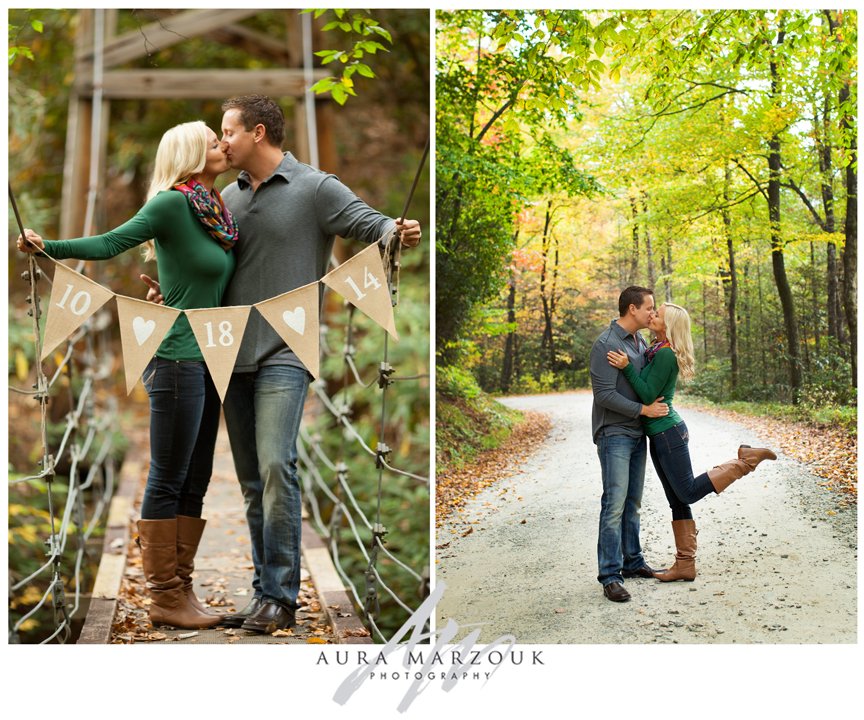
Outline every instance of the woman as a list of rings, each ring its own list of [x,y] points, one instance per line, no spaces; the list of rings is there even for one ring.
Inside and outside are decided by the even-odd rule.
[[[694,359],[689,316],[686,310],[671,303],[664,303],[650,320],[649,329],[656,335],[655,343],[646,351],[647,363],[638,375],[624,353],[610,351],[607,356],[610,363],[621,370],[643,402],[651,403],[661,396],[670,408],[667,416],[658,418],[644,418],[646,433],[650,440],[651,458],[672,510],[672,525],[676,548],[676,559],[671,568],[653,573],[661,581],[695,580],[696,526],[689,506],[712,492],[719,494],[736,480],[753,471],[762,460],[777,458],[771,450],[743,445],[738,448],[737,458],[694,477],[688,449],[688,432],[686,426],[672,406],[679,371],[683,380],[690,380],[694,374]]]
[[[200,514],[210,477],[220,409],[219,399],[186,316],[181,314],[143,373],[151,410],[150,432],[151,460],[138,528],[144,574],[151,596],[150,621],[185,628],[210,627],[220,622],[221,615],[210,614],[194,595],[191,576],[195,555],[205,524]],[[156,257],[165,305],[179,309],[218,307],[236,265],[232,248],[237,238],[237,228],[213,183],[217,176],[228,169],[227,157],[215,133],[200,121],[174,126],[163,135],[156,153],[154,173],[146,203],[130,221],[103,235],[64,241],[45,241],[33,231],[25,228],[26,242],[19,236],[18,247],[26,252],[42,251],[54,258],[106,259],[147,242],[146,258]]]

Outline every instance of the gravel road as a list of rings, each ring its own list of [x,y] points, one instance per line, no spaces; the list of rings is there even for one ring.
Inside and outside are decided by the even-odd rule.
[[[504,634],[514,634],[519,643],[855,643],[857,639],[857,507],[838,508],[832,495],[803,465],[779,453],[777,462],[768,461],[720,495],[710,495],[692,507],[698,530],[697,581],[664,583],[649,578],[625,581],[633,600],[623,604],[607,601],[598,582],[596,548],[601,486],[599,463],[590,430],[591,393],[583,392],[506,398],[501,401],[511,407],[548,413],[554,426],[548,438],[527,461],[469,502],[464,512],[439,529],[436,578],[447,586],[438,607],[440,627],[452,617],[467,634],[474,623],[482,626],[480,642],[490,642]],[[733,457],[739,444],[761,445],[760,439],[741,426],[683,406],[679,407],[690,432],[691,457],[696,474]],[[641,532],[644,556],[652,567],[668,567],[674,556],[669,507],[649,458],[647,463]]]

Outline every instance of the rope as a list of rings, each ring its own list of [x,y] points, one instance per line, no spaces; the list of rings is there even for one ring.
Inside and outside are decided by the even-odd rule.
[[[19,642],[22,627],[48,604],[53,609],[53,630],[41,643],[66,642],[71,638],[71,618],[78,612],[81,600],[82,572],[87,540],[92,536],[105,512],[114,487],[113,440],[111,429],[116,426],[116,403],[110,400],[105,405],[96,398],[96,383],[109,377],[112,360],[107,342],[96,352],[97,334],[103,336],[111,322],[99,323],[95,316],[68,340],[67,349],[53,377],[49,381],[39,360],[42,350],[40,327],[41,299],[38,284],[43,275],[34,255],[28,254],[28,270],[21,276],[28,284],[28,314],[32,319],[36,379],[32,390],[14,390],[33,397],[39,404],[41,470],[26,477],[10,479],[10,485],[44,483],[47,497],[49,522],[46,561],[34,571],[13,583],[10,578],[10,602],[24,604],[24,594],[31,596],[34,589],[40,596],[38,602],[12,625],[9,634],[9,642]],[[71,411],[67,414],[61,439],[52,454],[49,444],[47,410],[52,391],[63,372],[69,380],[68,389]],[[69,462],[68,481],[65,485],[66,498],[61,515],[55,497],[64,485],[62,476],[57,476],[57,467]],[[9,199],[21,235],[25,228],[10,184]],[[85,480],[81,483],[79,471],[94,447],[98,447]],[[82,377],[81,388],[76,390],[72,375],[80,366]],[[84,500],[91,495],[95,504],[88,517]],[[72,606],[67,603],[67,588],[70,582],[74,587]],[[16,530],[10,516],[10,532]],[[78,363],[71,365],[72,356]]]

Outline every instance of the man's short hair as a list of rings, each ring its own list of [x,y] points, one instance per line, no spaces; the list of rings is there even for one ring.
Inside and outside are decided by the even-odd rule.
[[[259,124],[263,125],[266,131],[266,139],[272,145],[281,149],[285,134],[285,122],[282,108],[271,98],[264,95],[248,95],[231,98],[222,104],[223,113],[231,109],[236,109],[240,111],[241,120],[246,130],[250,131]]]
[[[639,308],[643,305],[645,295],[654,295],[654,290],[639,286],[629,286],[622,291],[619,297],[618,305],[619,309],[619,315],[623,318],[627,313],[631,304]]]

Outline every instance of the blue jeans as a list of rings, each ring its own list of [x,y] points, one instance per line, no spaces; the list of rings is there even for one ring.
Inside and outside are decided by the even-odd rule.
[[[219,421],[220,403],[217,391],[203,362],[170,360],[154,357],[144,371],[143,378],[150,402],[150,467],[141,510],[141,519],[169,519],[181,515],[200,517],[204,498],[211,477],[214,450]]]
[[[689,433],[684,422],[650,437],[650,451],[653,464],[662,484],[673,515],[673,520],[692,519],[692,514],[689,505],[714,492],[714,487],[706,472],[694,478],[689,451]]]
[[[622,570],[635,570],[646,564],[643,557],[639,538],[641,501],[643,492],[646,457],[646,442],[644,436],[635,437],[619,434],[609,435],[602,431],[597,439],[597,450],[601,465],[603,488],[599,528],[598,549],[599,580],[604,586],[613,582],[623,583]]]
[[[301,491],[296,470],[297,457],[296,442],[310,377],[304,369],[287,365],[261,366],[257,372],[233,374],[223,404],[234,462],[243,495],[247,521],[251,538],[254,573],[252,583],[255,595],[290,608],[296,608],[300,581],[301,517]]]

